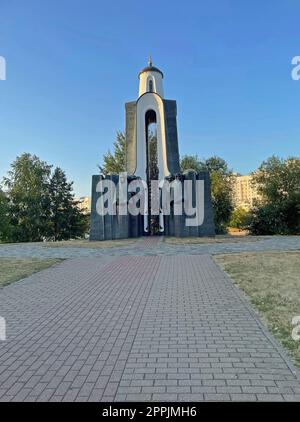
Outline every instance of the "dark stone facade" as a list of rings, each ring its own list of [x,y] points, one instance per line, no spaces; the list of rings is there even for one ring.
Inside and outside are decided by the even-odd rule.
[[[136,140],[136,101],[132,101],[134,102],[129,102],[125,104],[126,116],[126,129],[125,133],[126,141],[126,169],[128,174],[133,175],[136,169],[136,153],[137,149]]]
[[[171,174],[174,175],[180,172],[180,165],[178,144],[177,121],[177,105],[175,100],[163,100],[164,105],[165,119],[166,138],[167,158],[167,162],[168,168]]]
[[[104,177],[100,175],[94,175],[92,178],[92,191],[91,214],[91,221],[90,240],[109,240],[116,239],[135,238],[143,235],[143,218],[141,215],[135,216],[129,215],[119,215],[118,211],[119,201],[118,195],[116,198],[116,215],[99,215],[97,211],[97,201],[100,201],[102,196],[97,190],[97,186],[100,181],[104,179]],[[119,175],[107,175],[106,178],[114,182],[117,187],[119,180]],[[131,177],[127,177],[128,184],[133,178]],[[131,194],[128,192],[128,200]]]
[[[96,190],[97,185],[102,178],[103,181],[103,176],[98,175],[94,175],[92,181],[92,192],[91,225],[90,240],[105,240],[131,238],[139,237],[145,235],[143,228],[143,216],[122,215],[118,215],[118,197],[116,197],[116,207],[117,211],[116,215],[108,215],[102,216],[97,213],[97,201],[101,199],[101,194]],[[164,215],[164,235],[170,236],[181,237],[193,236],[197,237],[202,236],[215,236],[215,231],[211,201],[211,197],[210,180],[208,172],[203,172],[197,173],[193,171],[191,171],[176,175],[181,181],[188,180],[196,181],[197,180],[204,180],[204,220],[202,225],[194,227],[190,227],[186,226],[186,220],[187,216],[183,211],[183,215],[174,215],[174,210],[172,202],[170,215]],[[119,175],[110,175],[106,177],[117,185],[119,180]],[[128,184],[135,178],[128,176]],[[193,189],[193,197],[195,194],[195,189]],[[126,197],[129,201],[130,194]],[[174,176],[168,179],[174,179]],[[183,190],[183,198],[184,196],[184,188]]]
[[[164,217],[165,229],[164,234],[168,236],[183,237],[190,237],[211,236],[215,236],[215,230],[211,200],[211,189],[209,173],[205,171],[197,173],[192,170],[179,175],[179,179],[182,181],[183,189],[183,198],[184,196],[184,181],[189,180],[193,181],[193,205],[195,205],[195,186],[194,182],[197,180],[204,180],[204,220],[202,224],[194,227],[190,227],[186,225],[186,218],[190,218],[184,213],[179,216],[174,214],[172,207],[170,215]]]

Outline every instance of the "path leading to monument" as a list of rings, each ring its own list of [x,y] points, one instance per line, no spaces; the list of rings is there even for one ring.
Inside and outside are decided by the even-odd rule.
[[[263,327],[239,292],[208,255],[188,256],[142,256],[102,257],[70,260],[0,290],[0,314],[7,320],[7,341],[0,343],[0,401],[21,400],[25,401],[163,400],[300,400],[300,380],[289,360]]]

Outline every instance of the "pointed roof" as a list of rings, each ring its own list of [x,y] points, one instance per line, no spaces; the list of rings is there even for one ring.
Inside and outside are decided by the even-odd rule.
[[[161,74],[162,76],[163,77],[164,77],[163,72],[159,69],[156,67],[152,65],[152,58],[150,54],[148,61],[148,66],[144,68],[139,72],[139,77],[142,73],[151,71],[153,72],[157,72]]]

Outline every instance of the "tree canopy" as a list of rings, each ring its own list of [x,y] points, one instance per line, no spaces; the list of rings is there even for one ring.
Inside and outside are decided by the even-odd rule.
[[[197,155],[184,155],[180,161],[180,166],[182,171],[191,170],[191,169],[197,171],[195,172],[199,172],[203,170],[203,164],[199,159]]]
[[[235,228],[242,230],[247,229],[249,225],[251,217],[251,216],[250,212],[241,207],[237,207],[239,208],[234,209],[231,215],[231,218],[229,224],[230,227]]]
[[[281,159],[275,156],[272,156],[261,164],[257,171],[253,175],[253,181],[262,197],[261,203],[256,204],[252,211],[252,217],[250,225],[250,229],[253,234],[300,234],[300,158],[292,157],[285,159]]]
[[[181,161],[181,170],[183,171],[188,169],[192,169],[198,172],[205,170],[210,173],[211,185],[212,202],[214,213],[214,220],[217,233],[225,233],[228,225],[233,208],[233,200],[232,196],[233,190],[233,185],[232,172],[229,168],[225,160],[217,156],[213,156],[207,159],[199,160],[198,155],[185,155]]]
[[[6,194],[0,189],[0,240],[4,241],[8,241],[10,239],[12,228],[9,213],[9,200]]]
[[[49,224],[50,222],[49,233],[48,235],[54,240],[66,240],[73,238],[81,237],[87,228],[87,216],[80,211],[78,207],[78,203],[74,200],[73,187],[73,182],[68,182],[65,173],[60,168],[56,168],[53,173],[49,183],[50,215]]]
[[[58,240],[74,238],[83,236],[87,229],[87,217],[81,213],[74,199],[72,184],[68,182],[65,173],[57,167],[52,173],[52,166],[41,160],[35,155],[24,153],[13,162],[7,176],[2,180],[5,191],[0,193],[0,215],[6,229],[0,226],[0,240],[22,242],[29,241],[33,242],[48,239]]]
[[[4,184],[8,198],[9,198],[11,223],[13,227],[13,237],[15,241],[40,241],[47,230],[49,222],[49,207],[48,186],[51,173],[51,167],[45,162],[41,160],[36,156],[26,153],[16,158],[12,164],[7,176],[4,179]]]
[[[103,157],[103,164],[99,166],[100,169],[103,174],[116,173],[118,174],[126,170],[126,143],[125,134],[122,132],[117,132],[116,139],[113,145],[113,153],[109,150]]]

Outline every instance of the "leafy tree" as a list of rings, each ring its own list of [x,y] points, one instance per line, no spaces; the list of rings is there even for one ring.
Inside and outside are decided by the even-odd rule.
[[[180,162],[181,170],[184,171],[189,170],[191,169],[197,171],[195,172],[199,172],[203,170],[203,163],[199,160],[197,155],[184,155]]]
[[[78,207],[78,203],[74,199],[73,186],[72,188],[73,182],[68,182],[66,175],[62,169],[56,168],[53,173],[49,185],[50,211],[50,224],[48,236],[54,240],[68,240],[68,239],[81,237],[87,232],[87,216],[80,211]]]
[[[229,226],[235,228],[242,230],[247,229],[250,223],[250,212],[241,207],[239,207],[234,210],[231,215],[231,220],[230,218]]]
[[[126,141],[125,136],[123,132],[117,132],[117,137],[114,143],[114,149],[113,153],[109,150],[103,157],[103,165],[99,167],[102,173],[107,174],[125,172],[126,170]],[[149,161],[150,165],[149,170],[150,178],[153,179],[157,178],[157,174],[158,170],[157,165],[158,165],[157,154],[157,143],[156,134],[150,130],[148,136],[148,141],[149,147],[148,151],[149,157]]]
[[[12,164],[8,176],[4,178],[4,182],[10,202],[10,207],[11,223],[13,227],[12,237],[14,241],[41,241],[47,235],[49,220],[49,206],[48,183],[51,170],[51,166],[40,160],[37,156],[26,153],[17,158]]]
[[[158,170],[158,166],[157,145],[157,138],[156,134],[150,131],[148,135],[148,146],[149,166],[149,174],[150,180],[157,180],[159,171]]]
[[[210,175],[211,179],[211,183],[212,203],[214,211],[214,220],[217,233],[226,233],[230,218],[233,210],[232,189],[232,179],[230,175],[221,172],[215,171],[211,171]]]
[[[154,132],[148,127],[148,158],[149,162],[148,175],[149,179],[148,190],[148,199],[150,204],[151,202],[153,194],[151,187],[151,180],[158,180],[159,174],[158,166],[157,145],[157,139],[156,132]],[[159,234],[159,216],[151,214],[150,217],[150,234]]]
[[[225,160],[217,156],[212,156],[204,161],[203,166],[205,168],[211,173],[214,172],[218,172],[228,176],[232,173],[229,169],[227,164]]]
[[[214,220],[217,233],[223,233],[227,231],[227,228],[233,208],[232,188],[232,173],[229,169],[226,161],[219,157],[214,156],[202,161],[199,160],[197,155],[186,156],[181,160],[181,169],[183,170],[192,169],[198,172],[205,170],[209,172],[211,181],[212,204],[214,212]]]
[[[261,164],[259,168],[253,175],[253,181],[262,197],[262,200],[253,208],[250,229],[253,234],[296,234],[300,233],[300,158],[289,158],[285,160],[272,156]]]
[[[12,230],[10,219],[10,213],[9,200],[3,191],[0,188],[0,241],[9,241],[11,236]]]
[[[264,202],[275,203],[280,203],[284,202],[288,199],[293,199],[295,196],[298,197],[300,189],[300,158],[294,158],[292,157],[285,160],[275,156],[272,156],[261,164],[258,170],[253,175],[253,181],[256,186],[258,191],[263,197]]]
[[[227,229],[233,209],[233,175],[225,160],[217,156],[213,156],[205,160],[203,164],[205,168],[209,171],[211,180],[212,203],[214,211],[214,219],[217,233],[223,233],[227,232]]]
[[[87,231],[87,216],[80,211],[74,199],[72,188],[72,183],[67,182],[65,173],[58,168],[51,172],[52,166],[41,160],[37,156],[26,153],[16,158],[12,164],[8,176],[4,178],[5,194],[0,191],[0,239],[15,241],[32,242],[47,239],[59,240],[80,237]]]
[[[271,204],[261,204],[260,206],[256,206],[251,210],[251,214],[249,228],[251,235],[273,235],[282,233],[282,222],[280,216],[277,211],[275,207]]]
[[[103,157],[103,165],[99,166],[101,171],[105,174],[114,173],[120,173],[126,171],[126,143],[125,134],[122,132],[117,132],[116,140],[113,145],[114,149],[113,153],[109,150]]]

